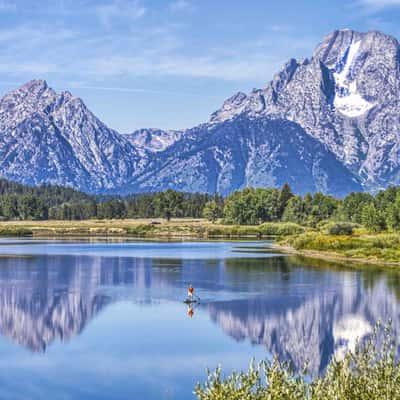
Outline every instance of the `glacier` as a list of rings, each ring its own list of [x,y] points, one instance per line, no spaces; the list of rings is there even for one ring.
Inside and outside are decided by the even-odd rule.
[[[333,70],[333,75],[335,82],[335,96],[333,102],[335,109],[339,111],[342,114],[351,118],[361,116],[376,105],[367,101],[357,92],[357,83],[351,75],[351,68],[355,61],[360,47],[361,42],[360,40],[356,42],[352,42],[346,50],[342,60],[337,64]]]

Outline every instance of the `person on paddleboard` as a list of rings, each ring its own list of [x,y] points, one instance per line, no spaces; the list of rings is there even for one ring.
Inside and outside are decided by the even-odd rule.
[[[191,301],[193,301],[194,297],[193,298],[194,294],[194,289],[192,285],[190,284],[188,288],[188,299]]]

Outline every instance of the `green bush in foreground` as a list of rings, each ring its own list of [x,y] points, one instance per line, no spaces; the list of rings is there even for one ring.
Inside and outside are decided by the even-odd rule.
[[[350,223],[342,222],[343,223],[338,222],[336,223],[332,223],[327,226],[327,230],[328,234],[333,235],[352,235],[353,233],[354,225]]]
[[[247,372],[233,373],[227,377],[222,377],[221,368],[217,368],[214,373],[208,372],[208,378],[205,384],[198,384],[194,392],[199,400],[311,400],[392,400],[400,399],[400,364],[395,358],[395,345],[391,337],[390,326],[384,329],[385,333],[383,343],[378,347],[378,333],[381,329],[378,325],[373,336],[363,345],[357,344],[354,351],[348,351],[342,360],[332,359],[327,368],[325,375],[312,381],[306,376],[306,371],[296,375],[287,363],[282,363],[276,359],[272,361],[263,361],[256,366],[253,362]]]

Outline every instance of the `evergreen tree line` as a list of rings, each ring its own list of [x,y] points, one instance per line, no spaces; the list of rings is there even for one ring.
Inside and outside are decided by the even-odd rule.
[[[102,219],[145,218],[157,218],[161,217],[166,219],[183,217],[199,218],[203,216],[203,210],[207,202],[213,201],[220,206],[223,202],[223,197],[197,193],[186,193],[169,190],[163,192],[133,195],[124,197],[116,196],[105,196],[99,197],[86,194],[73,189],[58,186],[46,185],[35,187],[12,182],[4,179],[0,179],[0,218],[4,220],[45,220],[49,219],[62,220],[79,220],[95,218]]]
[[[367,193],[351,193],[342,199],[320,193],[308,194],[302,196],[294,195],[286,183],[281,189],[263,188],[247,188],[233,193],[224,199],[218,195],[179,192],[170,189],[164,192],[140,194],[123,197],[114,196],[98,197],[86,194],[70,188],[48,185],[34,187],[0,179],[0,218],[7,220],[40,220],[53,219],[64,220],[138,218],[197,218],[204,217],[214,222],[221,219],[226,223],[244,225],[255,225],[267,222],[292,222],[308,226],[316,226],[322,221],[330,220],[337,221],[345,221],[366,226],[369,230],[378,231],[387,229],[400,231],[400,187],[390,187],[374,195]]]

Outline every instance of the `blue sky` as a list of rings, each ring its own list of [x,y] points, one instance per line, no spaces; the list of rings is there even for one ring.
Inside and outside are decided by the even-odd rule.
[[[55,90],[68,90],[82,98],[92,111],[111,127],[122,132],[128,132],[140,127],[181,128],[190,127],[202,122],[230,96],[237,91],[248,91],[255,87],[263,87],[290,57],[308,57],[324,35],[337,28],[349,28],[362,31],[377,29],[400,38],[400,0],[293,1],[245,0],[48,0],[38,1],[0,0],[0,90],[2,94],[33,78],[46,79]]]

